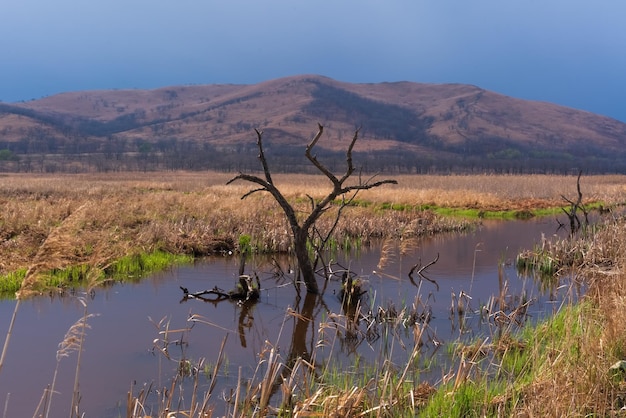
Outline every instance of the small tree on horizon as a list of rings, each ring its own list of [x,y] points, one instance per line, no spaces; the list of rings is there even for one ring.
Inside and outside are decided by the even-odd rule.
[[[352,159],[352,151],[358,137],[359,129],[356,129],[350,144],[346,152],[346,170],[340,179],[334,175],[327,167],[320,163],[312,151],[323,133],[323,126],[318,123],[318,131],[306,148],[305,154],[308,160],[322,173],[327,177],[332,184],[332,189],[323,199],[316,201],[309,196],[311,204],[311,210],[301,222],[294,208],[275,185],[272,179],[271,172],[263,150],[262,138],[263,132],[256,129],[259,158],[263,167],[264,177],[240,173],[226,183],[230,184],[241,179],[261,186],[247,192],[242,196],[242,200],[257,192],[268,192],[281,207],[289,223],[293,239],[294,252],[297,260],[299,273],[306,286],[307,292],[317,294],[319,290],[315,276],[315,265],[318,259],[311,259],[307,244],[314,241],[315,224],[337,198],[342,196],[342,201],[332,228],[325,237],[321,237],[321,245],[316,249],[318,253],[323,250],[339,219],[343,208],[347,206],[356,196],[359,191],[370,189],[386,184],[397,184],[396,180],[389,179],[372,182],[373,177],[363,182],[359,175],[359,181],[354,185],[345,185],[346,181],[351,177],[355,170]]]

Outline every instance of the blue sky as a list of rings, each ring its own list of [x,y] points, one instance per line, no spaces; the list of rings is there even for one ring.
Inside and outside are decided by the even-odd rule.
[[[9,102],[32,99],[67,91],[100,89],[153,88],[174,85],[225,83],[250,84],[296,74],[318,74],[349,82],[409,81],[435,83],[467,83],[514,97],[551,102],[606,115],[626,122],[626,0],[581,1],[577,0],[320,0],[313,1],[295,0],[169,0],[6,0],[0,9],[0,101]]]

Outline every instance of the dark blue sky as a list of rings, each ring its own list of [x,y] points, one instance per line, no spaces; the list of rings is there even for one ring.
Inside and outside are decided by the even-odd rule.
[[[290,75],[317,74],[348,82],[410,81],[434,83],[467,83],[514,97],[551,102],[609,116],[626,122],[626,0],[581,1],[577,0],[315,0],[249,0],[106,0],[22,0],[5,2],[0,9],[0,101],[9,102],[28,100],[66,91],[120,88],[154,88],[172,85],[227,83],[250,84]]]

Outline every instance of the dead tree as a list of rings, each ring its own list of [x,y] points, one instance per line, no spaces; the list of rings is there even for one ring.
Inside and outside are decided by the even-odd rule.
[[[561,197],[571,205],[569,211],[562,207],[563,212],[567,215],[570,222],[570,231],[572,235],[579,230],[581,226],[585,227],[589,224],[588,217],[588,211],[582,203],[582,194],[580,186],[580,179],[582,174],[582,170],[580,170],[577,179],[577,191],[578,197],[575,202],[569,199],[563,195]],[[583,212],[584,216],[584,220],[582,224],[580,219],[577,213],[579,209]]]
[[[322,199],[316,202],[311,198],[311,210],[304,220],[300,221],[294,208],[283,195],[273,182],[270,169],[264,153],[262,141],[262,131],[256,130],[259,153],[259,158],[263,167],[264,177],[255,176],[241,173],[227,182],[228,185],[238,180],[244,180],[261,186],[244,193],[242,200],[257,192],[269,192],[282,209],[289,223],[293,238],[294,251],[298,264],[298,268],[302,279],[305,283],[307,292],[316,294],[319,292],[315,274],[315,261],[311,259],[307,247],[307,242],[312,241],[314,228],[317,221],[330,207],[331,203],[340,196],[344,197],[337,216],[337,221],[342,208],[347,205],[346,195],[352,195],[348,200],[352,199],[358,191],[374,188],[386,184],[397,184],[396,180],[384,180],[373,182],[369,180],[362,181],[360,177],[358,183],[354,185],[345,184],[354,172],[352,157],[352,151],[358,137],[359,130],[357,129],[346,152],[346,161],[347,167],[345,172],[340,179],[336,176],[313,155],[312,151],[323,133],[323,126],[318,123],[318,132],[306,148],[305,156],[319,171],[325,175],[332,184],[332,190]]]

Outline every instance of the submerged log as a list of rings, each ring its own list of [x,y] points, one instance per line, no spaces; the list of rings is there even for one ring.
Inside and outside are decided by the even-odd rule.
[[[342,285],[341,289],[339,293],[339,297],[345,307],[349,306],[352,307],[356,307],[361,297],[368,291],[363,289],[363,284],[360,279],[353,279],[348,272],[344,272],[342,279]]]
[[[180,286],[180,288],[183,292],[183,300],[194,299],[198,299],[209,302],[215,302],[224,300],[249,301],[254,301],[258,299],[260,295],[260,283],[257,275],[255,276],[256,282],[255,284],[249,275],[240,275],[237,283],[234,289],[227,292],[217,287],[217,286],[210,290],[205,290],[197,292],[190,292],[187,288]]]

